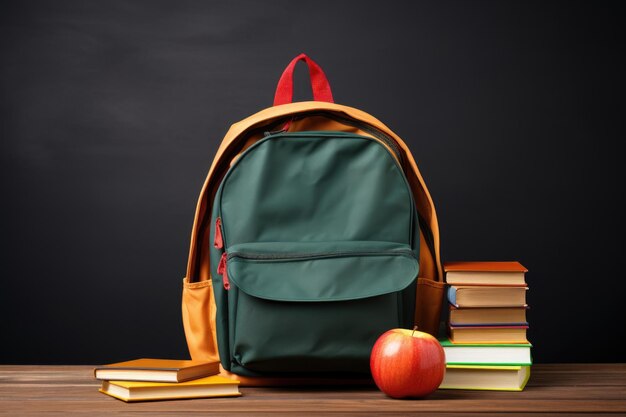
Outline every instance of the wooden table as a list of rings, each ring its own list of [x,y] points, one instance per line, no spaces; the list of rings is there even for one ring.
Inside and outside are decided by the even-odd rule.
[[[529,383],[523,392],[506,392],[439,390],[424,400],[391,400],[375,388],[366,387],[320,388],[241,388],[243,397],[150,402],[128,404],[98,392],[99,382],[93,379],[91,366],[0,366],[0,415],[21,416],[50,415],[67,416],[140,415],[145,416],[206,415],[242,416],[271,415],[327,415],[338,416],[364,414],[375,416],[402,416],[414,414],[424,414],[442,416],[462,415],[467,416],[503,416],[515,412],[515,416],[568,414],[593,415],[608,413],[626,414],[626,364],[566,364],[554,365],[538,364],[533,366]]]

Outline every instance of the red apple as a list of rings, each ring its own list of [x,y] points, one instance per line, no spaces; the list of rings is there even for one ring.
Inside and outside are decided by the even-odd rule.
[[[387,331],[378,338],[373,347],[370,358],[370,367],[373,378],[379,389],[392,398],[417,397],[424,397],[436,390],[442,382],[445,372],[445,355],[443,349],[436,338],[427,333],[414,330],[397,328]]]

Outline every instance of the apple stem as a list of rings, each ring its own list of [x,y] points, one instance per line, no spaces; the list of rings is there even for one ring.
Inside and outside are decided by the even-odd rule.
[[[412,337],[414,334],[416,330],[417,332],[418,327],[417,325],[413,327]]]

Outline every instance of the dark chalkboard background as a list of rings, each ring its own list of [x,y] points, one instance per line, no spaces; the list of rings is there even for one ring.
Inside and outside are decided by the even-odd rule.
[[[0,291],[1,363],[102,363],[138,357],[187,357],[180,312],[181,280],[185,272],[188,242],[197,197],[218,144],[229,125],[271,104],[276,81],[287,63],[301,51],[310,54],[327,72],[337,102],[362,109],[380,118],[409,143],[436,202],[440,219],[444,260],[520,260],[528,269],[531,334],[536,362],[624,361],[623,347],[610,339],[623,331],[624,274],[623,155],[614,148],[624,137],[623,14],[601,2],[281,1],[4,1],[0,7],[1,287]],[[296,100],[309,99],[304,68],[298,68]]]

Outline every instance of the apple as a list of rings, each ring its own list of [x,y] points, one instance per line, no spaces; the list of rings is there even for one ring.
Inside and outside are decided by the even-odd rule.
[[[427,333],[418,331],[416,326],[413,330],[398,328],[387,331],[378,338],[373,347],[370,357],[370,367],[373,378],[379,389],[392,398],[419,397],[424,397],[436,390],[442,382],[445,372],[445,355],[442,347],[436,338]]]

